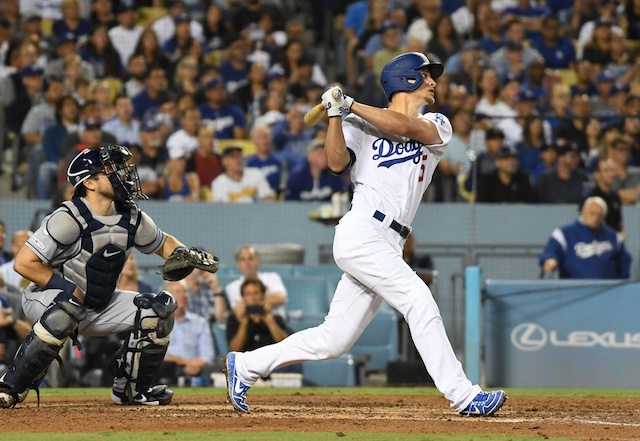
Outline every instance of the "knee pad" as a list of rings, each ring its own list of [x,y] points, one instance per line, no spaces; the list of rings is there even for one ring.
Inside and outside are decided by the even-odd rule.
[[[54,299],[54,303],[46,309],[43,315],[33,328],[36,334],[45,342],[62,346],[67,338],[73,335],[80,321],[86,318],[87,312],[85,307],[74,297],[69,297],[61,293]]]
[[[116,388],[123,388],[118,392],[123,392],[132,399],[138,392],[146,392],[152,385],[153,380],[164,358],[169,342],[169,336],[174,324],[174,318],[173,313],[177,307],[175,300],[168,292],[163,291],[158,294],[148,293],[138,294],[134,299],[134,303],[138,308],[134,329],[127,338],[123,346],[116,354],[109,367],[110,372],[116,376]],[[142,317],[142,310],[152,310],[154,314]]]
[[[30,388],[37,389],[40,381],[53,360],[59,358],[58,354],[68,337],[75,339],[75,334],[79,321],[86,317],[86,308],[75,298],[61,292],[36,323],[21,345],[2,380],[17,398],[14,404],[23,400]]]
[[[177,303],[171,294],[167,290],[162,290],[159,294],[149,293],[142,293],[137,295],[134,299],[134,303],[138,308],[140,313],[140,309],[152,309],[156,316],[147,316],[140,319],[136,325],[149,333],[155,332],[153,338],[167,338],[174,326],[174,318],[173,314],[177,307]]]

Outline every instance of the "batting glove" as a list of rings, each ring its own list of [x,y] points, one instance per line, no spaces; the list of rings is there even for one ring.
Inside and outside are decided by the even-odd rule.
[[[343,106],[345,114],[346,113],[350,113],[352,104],[354,103],[354,99],[351,97],[345,94],[344,97],[344,102]]]
[[[326,110],[327,114],[330,118],[342,115],[344,104],[344,96],[341,89],[338,87],[331,87],[324,92],[322,96],[322,103]]]

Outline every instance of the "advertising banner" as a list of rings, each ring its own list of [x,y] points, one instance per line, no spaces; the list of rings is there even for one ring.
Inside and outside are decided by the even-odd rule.
[[[485,379],[488,386],[546,388],[640,388],[640,283],[626,281],[622,282],[580,281],[502,281],[488,280],[485,287]]]

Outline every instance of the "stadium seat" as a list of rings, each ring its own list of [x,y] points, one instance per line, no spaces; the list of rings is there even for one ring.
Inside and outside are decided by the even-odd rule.
[[[305,314],[301,311],[294,311],[289,313],[287,321],[287,327],[294,333],[305,329],[312,328],[318,326],[323,323],[326,315],[316,314]]]
[[[321,277],[307,277],[283,276],[282,279],[286,288],[288,293],[287,306],[287,312],[293,312],[302,311],[302,316],[324,316],[328,311],[329,304],[327,300],[327,283],[325,279]]]
[[[294,264],[284,264],[268,263],[266,264],[261,264],[258,272],[275,272],[282,276],[294,276]]]
[[[222,275],[218,275],[218,280],[220,287],[224,288],[230,283],[234,281],[239,278],[239,275],[233,274],[220,274]]]
[[[366,372],[379,371],[386,369],[388,361],[397,361],[399,354],[399,341],[398,318],[395,313],[380,311],[365,330],[361,336],[350,350],[350,352],[356,359],[364,361],[364,368]]]
[[[149,284],[153,288],[154,292],[158,292],[162,288],[165,281],[164,281],[160,272],[160,268],[149,267],[151,268],[142,269],[142,267],[139,271],[139,278]]]
[[[299,276],[314,276],[325,277],[334,276],[339,278],[343,274],[342,270],[335,265],[297,265],[293,267],[293,271],[294,275]]]
[[[226,338],[226,324],[218,323],[212,323],[211,327],[216,356],[222,357],[228,353],[229,349],[228,344]]]
[[[356,385],[356,369],[354,357],[350,354],[345,354],[340,357],[335,359],[319,361],[302,362],[303,385],[307,386],[338,387],[352,387]]]
[[[228,147],[233,146],[238,146],[242,148],[243,152],[243,156],[249,156],[255,153],[256,149],[252,141],[248,140],[240,139],[221,139],[216,141],[217,147],[220,154],[222,154]]]
[[[574,70],[572,69],[559,69],[562,84],[570,86],[576,83],[576,74]]]

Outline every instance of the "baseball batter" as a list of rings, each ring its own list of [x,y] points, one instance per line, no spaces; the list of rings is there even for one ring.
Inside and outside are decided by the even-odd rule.
[[[169,292],[140,293],[115,289],[118,277],[133,246],[144,253],[155,253],[170,260],[187,249],[175,238],[159,229],[148,215],[139,209],[133,199],[147,199],[141,189],[135,165],[127,164],[132,154],[126,147],[110,145],[81,151],[71,162],[68,171],[68,181],[76,188],[72,200],[64,203],[43,220],[41,227],[32,235],[18,254],[14,266],[15,270],[31,282],[23,296],[22,305],[25,313],[34,325],[19,349],[7,372],[0,379],[0,408],[13,407],[25,399],[30,388],[38,391],[39,384],[51,362],[56,358],[68,337],[80,347],[77,335],[107,335],[125,332],[129,335],[110,363],[109,370],[115,376],[111,397],[116,404],[162,405],[170,403],[174,394],[164,385],[153,385],[153,381],[167,350],[177,304]]]
[[[339,174],[350,168],[355,189],[351,209],[340,221],[336,229],[333,250],[335,261],[344,273],[338,285],[327,318],[320,326],[298,332],[279,343],[244,353],[230,352],[225,359],[229,399],[237,411],[249,412],[245,393],[258,379],[271,373],[274,369],[302,361],[335,358],[347,352],[360,336],[385,300],[403,315],[409,326],[413,340],[435,384],[456,411],[465,416],[488,416],[498,411],[506,399],[505,391],[485,392],[468,380],[450,345],[438,308],[429,289],[402,258],[403,245],[411,230],[410,226],[425,191],[452,135],[452,128],[448,119],[440,113],[419,114],[421,106],[434,104],[435,79],[443,73],[443,65],[429,61],[422,53],[413,52],[403,54],[391,60],[382,70],[380,81],[390,101],[387,110],[361,104],[331,87],[323,94],[322,100],[329,117],[329,125],[325,147],[330,169]],[[341,114],[351,112],[343,122]]]

